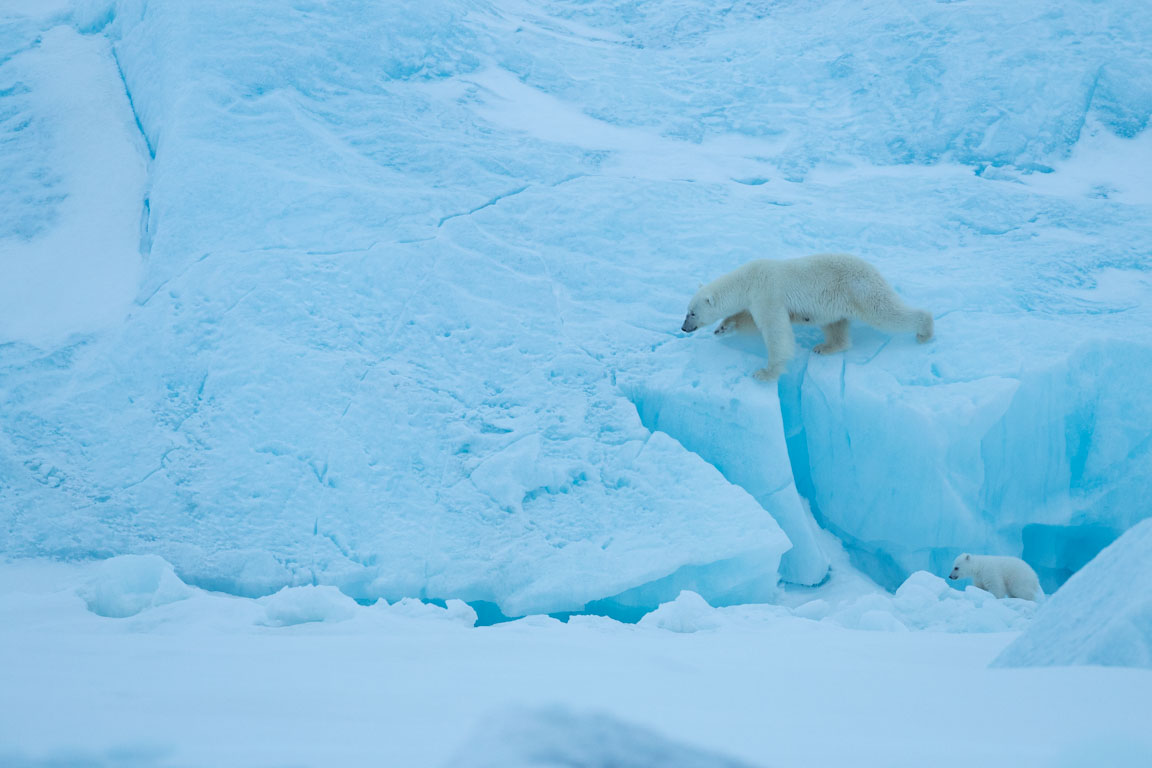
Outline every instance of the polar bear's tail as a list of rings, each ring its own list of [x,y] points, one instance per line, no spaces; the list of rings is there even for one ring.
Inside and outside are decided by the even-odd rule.
[[[932,339],[934,334],[934,321],[930,312],[911,308],[904,304],[895,293],[889,289],[881,292],[860,303],[860,319],[875,328],[889,332],[914,332],[918,342],[924,343]]]

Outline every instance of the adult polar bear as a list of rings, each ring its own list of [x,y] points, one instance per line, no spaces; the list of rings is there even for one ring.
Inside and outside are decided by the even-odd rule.
[[[682,330],[688,333],[726,317],[715,333],[722,334],[753,324],[760,330],[768,350],[769,364],[753,374],[761,381],[775,381],[783,372],[794,353],[795,343],[791,323],[820,325],[826,340],[813,349],[817,354],[830,354],[850,347],[849,324],[854,319],[889,332],[912,331],[921,344],[933,337],[933,317],[927,311],[907,307],[876,269],[862,259],[846,254],[817,254],[796,259],[778,260],[761,259],[750,262],[704,285],[691,300]]]

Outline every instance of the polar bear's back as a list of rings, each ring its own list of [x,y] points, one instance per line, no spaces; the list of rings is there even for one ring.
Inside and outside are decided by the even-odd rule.
[[[821,253],[796,258],[780,260],[766,260],[776,265],[774,268],[802,274],[807,281],[814,279],[848,283],[887,284],[876,268],[866,261],[853,255],[841,253]]]
[[[1010,556],[974,556],[975,564],[973,582],[976,586],[992,592],[999,597],[1005,596],[1033,600],[1038,600],[1043,595],[1037,574],[1026,562],[1019,558]]]
[[[780,260],[759,260],[753,263],[756,276],[763,280],[769,291],[780,290],[782,301],[794,314],[811,317],[811,324],[821,325],[848,317],[866,320],[878,311],[882,313],[901,305],[893,290],[877,269],[863,259],[847,254],[816,254],[797,258]]]

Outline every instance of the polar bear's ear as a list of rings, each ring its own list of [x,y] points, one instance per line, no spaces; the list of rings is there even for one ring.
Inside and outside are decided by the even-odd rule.
[[[967,552],[964,556],[964,558],[966,561],[970,561],[971,559],[971,554],[967,554]]]
[[[714,300],[713,296],[709,294],[705,297],[705,301],[708,306],[714,306]]]

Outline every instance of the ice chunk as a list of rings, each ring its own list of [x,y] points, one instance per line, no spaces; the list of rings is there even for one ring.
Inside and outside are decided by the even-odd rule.
[[[622,721],[611,715],[575,712],[560,708],[532,710],[524,709],[489,715],[444,768],[536,768],[540,766],[580,766],[584,768],[648,768],[653,765],[668,768],[749,768],[748,764],[671,739],[651,729]]]
[[[654,611],[644,616],[638,623],[642,626],[651,626],[682,633],[689,633],[720,626],[716,611],[697,593],[685,590],[673,601],[661,605]]]
[[[1096,665],[1152,668],[1152,591],[1148,587],[1148,570],[1152,557],[1152,520],[1146,520],[1134,527],[1101,552],[1044,602],[1031,627],[993,661],[993,665],[1007,667],[1067,665]]]
[[[276,592],[293,582],[293,573],[268,550],[222,548],[207,552],[195,546],[168,546],[167,550],[172,558],[179,566],[179,574],[184,581],[199,588],[247,597],[262,597]]]
[[[821,619],[830,614],[830,607],[827,601],[818,598],[806,602],[793,609],[793,614],[799,617],[816,620]]]
[[[172,565],[162,558],[154,555],[122,555],[102,561],[97,567],[89,582],[78,590],[90,610],[100,616],[121,618],[135,615],[147,609],[185,599],[191,595],[192,589],[175,575]]]
[[[454,599],[448,600],[442,607],[411,598],[404,598],[390,605],[384,600],[380,600],[375,606],[376,610],[384,613],[389,616],[400,616],[405,618],[446,620],[451,622],[463,624],[470,627],[475,625],[477,618],[477,613],[473,608],[463,601]]]
[[[357,608],[356,602],[332,586],[303,586],[299,587],[287,587],[270,596],[259,598],[258,603],[264,607],[266,615],[264,623],[273,626],[288,626],[313,622],[338,622],[352,618]]]

